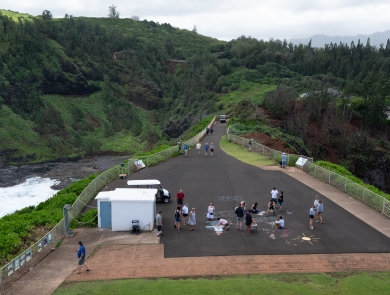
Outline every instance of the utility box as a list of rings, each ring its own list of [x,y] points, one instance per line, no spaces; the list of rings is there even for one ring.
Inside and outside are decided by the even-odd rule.
[[[98,207],[98,228],[110,228],[114,231],[128,231],[132,229],[132,220],[138,220],[142,231],[153,230],[154,220],[156,213],[156,199],[157,189],[140,189],[118,188],[113,191],[107,191],[101,192],[96,196]]]

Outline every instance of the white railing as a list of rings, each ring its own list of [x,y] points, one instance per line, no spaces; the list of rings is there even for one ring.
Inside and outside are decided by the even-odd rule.
[[[11,284],[17,280],[38,263],[60,244],[65,235],[65,222],[63,217],[58,224],[34,244],[18,256],[0,268],[0,292],[8,288]],[[83,191],[76,200],[69,211],[68,219],[70,225],[81,212],[84,208],[96,195],[105,185],[118,178],[123,169],[129,174],[137,171],[134,162],[138,160],[143,160],[145,166],[152,166],[164,161],[179,154],[177,146],[173,146],[156,154],[129,159],[124,166],[117,165],[97,176]],[[192,147],[205,136],[206,131],[202,130],[199,134],[186,141],[189,146]],[[215,123],[215,116],[208,126],[209,128]]]

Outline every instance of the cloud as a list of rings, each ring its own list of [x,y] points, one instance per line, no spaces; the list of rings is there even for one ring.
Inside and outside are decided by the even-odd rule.
[[[138,0],[128,1],[122,0],[116,1],[96,0],[73,0],[63,1],[55,0],[48,2],[41,0],[22,0],[18,1],[2,0],[2,8],[38,15],[46,9],[51,11],[54,17],[63,17],[66,13],[76,16],[105,17],[108,13],[108,7],[114,3],[122,18],[130,17],[134,15],[139,16],[141,20],[146,19],[161,23],[169,23],[173,26],[190,30],[196,25],[200,34],[216,38],[228,40],[244,35],[260,39],[279,38],[301,38],[311,36],[315,34],[338,35],[342,36],[346,35],[369,34],[390,29],[390,19],[387,15],[390,10],[390,2],[383,0],[277,0],[273,1],[257,0],[227,1],[213,0]]]

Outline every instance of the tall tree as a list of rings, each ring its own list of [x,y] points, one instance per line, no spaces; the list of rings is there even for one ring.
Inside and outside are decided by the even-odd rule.
[[[109,11],[108,17],[113,18],[119,18],[120,16],[120,14],[118,10],[117,12],[117,8],[113,3],[110,7],[109,5],[108,11]]]

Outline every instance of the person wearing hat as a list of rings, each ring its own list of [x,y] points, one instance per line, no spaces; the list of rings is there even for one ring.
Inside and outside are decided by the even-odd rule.
[[[282,156],[282,168],[286,168],[286,165],[287,157],[286,153],[283,153]]]
[[[91,271],[85,262],[86,253],[86,249],[82,242],[83,241],[79,241],[79,244],[80,246],[78,250],[76,250],[78,259],[78,266],[76,274],[81,274],[81,267],[83,264],[86,268],[86,271]]]

